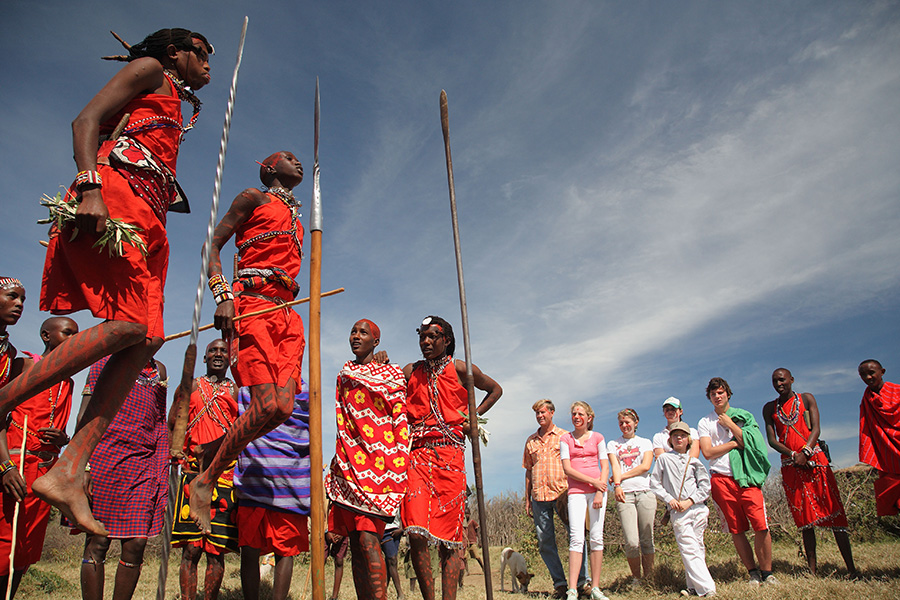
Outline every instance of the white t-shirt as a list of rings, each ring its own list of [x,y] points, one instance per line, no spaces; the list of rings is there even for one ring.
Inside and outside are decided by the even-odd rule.
[[[713,447],[724,444],[733,439],[733,435],[730,430],[719,424],[718,419],[718,414],[713,411],[699,420],[697,430],[700,438],[705,437],[709,438]],[[710,460],[709,464],[711,472],[732,476],[732,472],[728,452],[721,456]]]
[[[667,425],[663,430],[655,434],[652,439],[653,445],[653,449],[661,448],[665,452],[674,451],[669,444],[670,433]],[[692,427],[690,429],[690,433],[693,443],[699,443],[699,436],[698,431]]]
[[[625,439],[623,435],[615,440],[607,442],[607,453],[618,458],[620,469],[623,474],[641,465],[645,452],[652,452],[652,442],[646,438],[635,436],[630,439]],[[621,489],[625,492],[649,491],[650,487],[650,471],[642,475],[624,479],[621,484]]]

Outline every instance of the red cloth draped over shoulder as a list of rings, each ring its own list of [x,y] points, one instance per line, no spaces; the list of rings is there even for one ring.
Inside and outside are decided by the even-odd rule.
[[[149,249],[147,258],[131,245],[123,244],[124,256],[110,257],[107,250],[92,247],[97,237],[82,231],[72,242],[70,229],[51,235],[45,261],[39,309],[56,314],[67,314],[87,309],[98,319],[123,321],[147,325],[149,337],[163,337],[163,290],[167,272],[169,247],[166,235],[164,218],[156,213],[153,206],[168,206],[170,198],[149,198],[150,192],[135,174],[124,168],[103,164],[116,141],[110,140],[103,143],[98,152],[98,169],[103,181],[102,195],[111,219],[120,219],[142,229],[141,236]],[[111,133],[125,112],[131,114],[127,130],[135,129],[129,136],[148,148],[174,175],[179,144],[182,134],[181,102],[174,87],[170,82],[172,95],[144,94],[136,96],[116,115],[101,126],[101,133]],[[159,126],[140,130],[141,124],[149,124],[154,117]],[[161,185],[156,189],[174,195],[174,187]],[[69,193],[76,194],[74,188],[70,188]]]
[[[900,385],[885,381],[882,388],[878,394],[867,388],[862,398],[860,409],[860,434],[859,457],[860,461],[870,465],[883,472],[900,475]]]
[[[269,383],[284,387],[295,371],[299,373],[305,346],[303,319],[293,310],[288,308],[275,311],[264,315],[243,319],[235,324],[239,340],[239,358],[231,373],[240,387]],[[246,269],[266,269],[279,268],[295,279],[300,270],[303,227],[290,209],[275,195],[267,194],[270,202],[257,207],[236,234],[235,242],[239,253],[239,274]],[[239,280],[234,286],[236,312],[240,315],[272,307],[272,301],[248,295],[240,296],[245,287]],[[294,294],[282,285],[273,281],[252,289],[252,293],[280,299],[285,302],[293,300]]]
[[[468,413],[468,397],[465,387],[461,384],[456,370],[455,361],[451,359],[439,374],[436,383],[440,400],[438,404],[440,415],[445,423],[461,433],[463,423],[465,419],[459,412]],[[425,368],[425,360],[415,363],[408,385],[407,394],[407,412],[410,425],[419,424],[429,427],[437,426],[438,421],[431,408],[428,375]]]

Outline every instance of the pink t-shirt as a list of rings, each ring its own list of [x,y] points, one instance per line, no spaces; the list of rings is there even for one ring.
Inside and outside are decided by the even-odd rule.
[[[600,459],[607,460],[607,452],[604,437],[596,432],[591,432],[584,444],[577,441],[571,433],[567,433],[560,438],[560,458],[570,460],[573,468],[579,472],[593,478],[601,477]],[[576,480],[568,477],[569,494],[582,494],[593,493],[597,491],[593,485]]]

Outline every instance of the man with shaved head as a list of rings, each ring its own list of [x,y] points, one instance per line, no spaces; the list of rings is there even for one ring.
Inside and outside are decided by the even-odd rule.
[[[32,494],[31,486],[34,480],[46,473],[56,461],[62,446],[68,443],[69,439],[65,431],[71,409],[73,382],[69,377],[21,404],[11,412],[9,422],[0,422],[0,460],[5,466],[11,463],[16,466],[2,471],[3,496],[2,513],[0,517],[0,556],[8,557],[12,540],[12,524],[16,502],[21,502],[18,517],[15,558],[13,569],[13,591],[17,588],[21,578],[30,566],[40,560],[46,529],[50,514],[50,506]],[[44,345],[44,353],[39,356],[26,352],[36,363],[69,337],[78,333],[78,326],[72,319],[65,317],[53,317],[44,321],[39,332]],[[18,471],[18,464],[22,461],[21,450],[23,436],[26,437],[23,478]],[[1,561],[0,578],[9,576],[9,561]],[[24,429],[27,415],[27,435]]]
[[[235,325],[235,317],[286,303],[297,296],[299,287],[295,280],[301,267],[303,229],[299,217],[300,202],[294,198],[293,190],[303,179],[302,165],[292,152],[281,151],[273,154],[260,163],[260,177],[266,191],[250,188],[239,194],[215,230],[210,254],[209,285],[217,304],[214,319],[216,328],[221,330],[226,340],[237,334],[237,361],[231,369],[238,387],[248,387],[251,399],[248,409],[239,416],[227,433],[210,465],[192,481],[190,491],[190,514],[204,535],[210,531],[210,505],[213,489],[219,477],[250,443],[273,430],[288,419],[294,410],[295,390],[299,389],[300,372],[305,343],[303,323],[298,314],[287,308],[241,320]],[[234,236],[239,260],[234,291],[223,274],[220,255],[221,249]]]
[[[877,469],[879,477],[875,482],[876,508],[878,516],[897,515],[900,510],[900,385],[884,381],[885,369],[880,362],[874,359],[863,360],[858,369],[859,376],[867,386],[860,405],[860,433],[859,460]]]

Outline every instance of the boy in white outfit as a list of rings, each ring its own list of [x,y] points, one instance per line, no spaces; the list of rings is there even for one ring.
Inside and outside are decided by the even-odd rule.
[[[674,532],[685,570],[687,589],[681,591],[682,595],[712,596],[716,594],[716,587],[707,567],[705,557],[704,532],[707,526],[709,511],[704,501],[709,497],[711,487],[709,474],[700,461],[688,453],[692,443],[689,425],[682,422],[675,422],[669,428],[670,444],[674,451],[661,454],[657,458],[657,464],[651,476],[651,491],[667,504]]]

